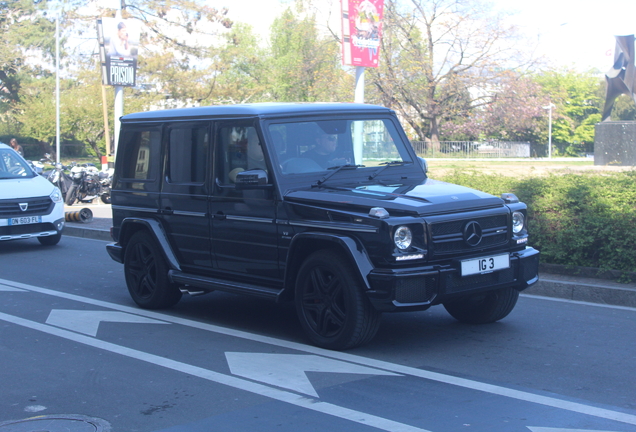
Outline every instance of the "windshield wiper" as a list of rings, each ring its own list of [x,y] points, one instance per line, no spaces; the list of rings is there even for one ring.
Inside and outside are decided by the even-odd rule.
[[[327,180],[340,171],[344,169],[356,169],[360,167],[365,167],[365,165],[360,165],[344,164],[346,165],[335,166],[327,168],[329,170],[334,170],[324,176],[315,183],[311,185],[313,186],[311,187],[318,187],[325,183]]]
[[[384,162],[379,165],[383,165],[371,175],[370,175],[368,179],[372,180],[376,177],[383,171],[387,168],[393,166],[401,166],[411,162],[397,161],[387,161],[389,162]]]

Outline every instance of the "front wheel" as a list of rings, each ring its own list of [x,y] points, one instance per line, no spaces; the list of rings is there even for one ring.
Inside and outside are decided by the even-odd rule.
[[[127,287],[132,298],[138,306],[148,309],[168,308],[178,303],[182,295],[177,286],[168,281],[168,266],[160,251],[159,246],[152,236],[146,231],[139,231],[133,235],[126,246],[124,258],[124,270]]]
[[[338,350],[351,348],[369,342],[375,335],[379,327],[381,313],[375,310],[364,294],[362,285],[350,269],[349,262],[343,254],[334,251],[320,250],[309,256],[300,268],[295,289],[295,300],[296,310],[302,327],[313,344],[324,348]]]
[[[58,244],[61,239],[62,234],[60,231],[60,233],[50,236],[37,237],[37,238],[41,245],[46,246],[53,246]]]
[[[459,321],[471,324],[482,324],[495,322],[505,318],[512,311],[516,304],[519,296],[519,292],[512,288],[503,288],[501,289],[448,302],[443,304],[448,313]]]
[[[111,204],[111,197],[110,193],[105,193],[100,196],[101,201],[105,204]]]
[[[73,184],[69,187],[69,188],[66,193],[65,200],[65,204],[70,206],[74,204],[76,200],[77,196],[77,185]]]

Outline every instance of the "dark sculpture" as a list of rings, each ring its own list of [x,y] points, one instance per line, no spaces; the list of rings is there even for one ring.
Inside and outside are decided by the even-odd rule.
[[[627,36],[615,36],[616,40],[616,47],[613,66],[606,74],[607,87],[605,104],[603,112],[602,121],[610,118],[611,112],[616,98],[622,94],[629,94],[636,104],[636,67],[634,62],[635,58],[635,38],[633,34]]]

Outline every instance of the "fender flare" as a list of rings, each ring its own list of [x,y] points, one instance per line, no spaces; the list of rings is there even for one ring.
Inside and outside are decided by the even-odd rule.
[[[181,269],[179,262],[170,244],[166,233],[162,225],[157,220],[149,218],[138,218],[133,217],[129,218],[124,218],[121,224],[119,237],[121,246],[125,249],[129,239],[137,230],[138,232],[140,226],[151,234],[155,238],[170,269],[180,271]]]
[[[357,275],[367,290],[371,289],[367,276],[375,268],[369,257],[367,252],[361,244],[353,238],[348,236],[330,233],[314,232],[306,232],[295,235],[292,239],[288,252],[285,273],[285,291],[289,290],[293,291],[297,274],[304,254],[300,253],[295,253],[303,248],[305,243],[319,241],[323,242],[328,242],[336,246],[343,251],[354,265],[357,271]]]

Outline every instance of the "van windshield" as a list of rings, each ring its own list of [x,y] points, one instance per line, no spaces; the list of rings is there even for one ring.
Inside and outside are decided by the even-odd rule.
[[[405,143],[392,121],[388,119],[377,118],[361,119],[357,118],[347,119],[340,118],[331,120],[299,120],[282,123],[269,124],[269,132],[272,139],[273,149],[284,174],[319,172],[343,166],[351,166],[376,168],[389,163],[393,164],[413,162]]]
[[[10,149],[0,149],[0,179],[11,179],[29,177],[33,177],[36,175],[22,158],[20,158],[16,152]]]

